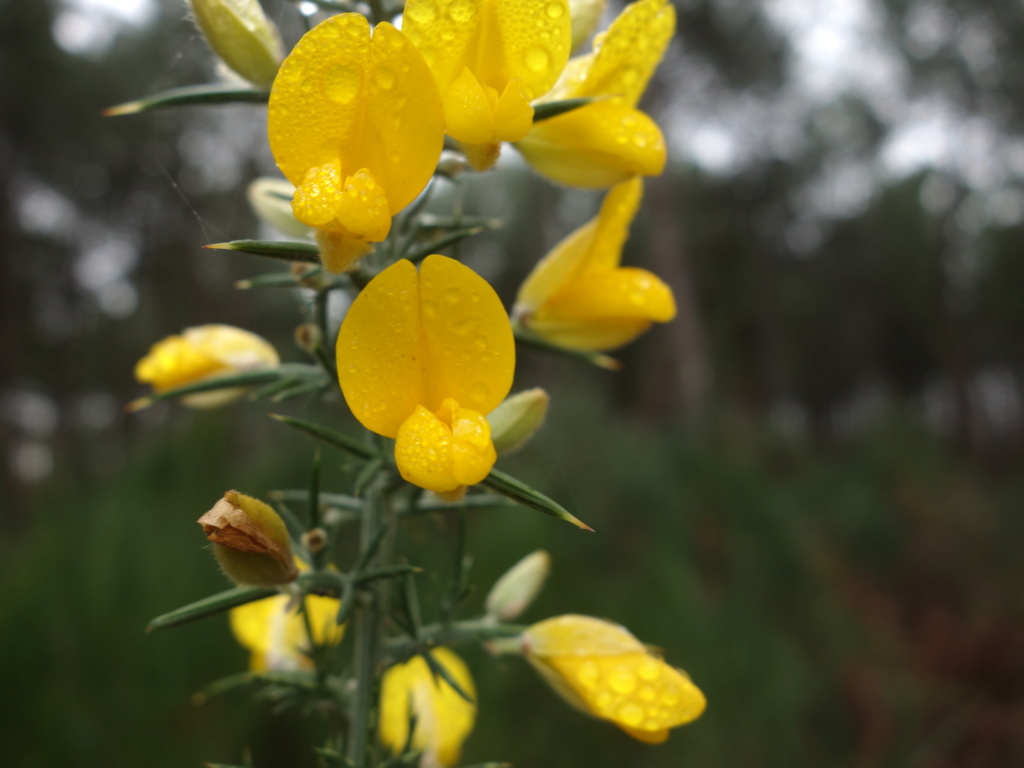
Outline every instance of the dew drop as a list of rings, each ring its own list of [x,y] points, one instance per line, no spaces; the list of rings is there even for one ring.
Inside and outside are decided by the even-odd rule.
[[[325,93],[329,99],[340,104],[350,103],[358,94],[361,86],[362,73],[358,68],[350,64],[339,64],[328,72],[324,89]]]
[[[661,698],[663,703],[668,706],[673,706],[679,702],[681,698],[681,693],[678,687],[674,685],[669,685],[664,690]]]
[[[622,694],[629,694],[636,688],[636,679],[631,669],[625,665],[619,665],[613,669],[609,676],[609,685],[613,691]]]
[[[624,725],[634,728],[638,726],[644,719],[644,712],[638,705],[632,702],[627,702],[618,709],[618,717]]]
[[[395,75],[391,70],[385,67],[377,67],[374,74],[376,82],[381,89],[389,90],[394,86],[395,80]]]
[[[552,19],[558,19],[562,17],[564,13],[564,9],[562,5],[558,3],[551,3],[546,6],[545,12],[547,16]]]
[[[420,24],[429,24],[435,19],[436,15],[434,7],[428,2],[415,3],[405,9],[405,15],[414,22]]]
[[[450,287],[445,292],[443,298],[446,303],[450,305],[455,305],[461,300],[461,290],[456,287]]]
[[[470,317],[453,322],[449,325],[449,330],[459,336],[466,336],[473,332],[479,324],[479,319]],[[448,294],[444,297],[448,300]],[[449,299],[449,303],[453,303]]]
[[[646,685],[639,690],[638,695],[642,700],[648,702],[653,701],[656,697],[656,691],[652,686]]]
[[[577,679],[580,684],[586,688],[593,690],[598,687],[600,676],[599,668],[595,662],[589,660],[582,663],[577,673]]]
[[[548,67],[550,60],[550,56],[547,51],[539,47],[534,47],[527,50],[524,56],[524,63],[527,69],[535,73],[539,73],[543,71]]]
[[[639,675],[643,680],[650,681],[656,680],[660,675],[661,670],[658,662],[653,659],[647,658],[639,665],[637,670]]]
[[[464,23],[468,21],[471,15],[471,5],[469,0],[456,0],[451,5],[449,12],[452,19],[458,23]]]

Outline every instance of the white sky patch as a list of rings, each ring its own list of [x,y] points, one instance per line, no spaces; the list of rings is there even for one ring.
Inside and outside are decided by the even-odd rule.
[[[158,0],[62,0],[62,6],[53,23],[51,31],[55,41],[65,52],[88,57],[100,57],[107,51],[121,32],[132,29],[142,30],[156,19],[159,9]]]

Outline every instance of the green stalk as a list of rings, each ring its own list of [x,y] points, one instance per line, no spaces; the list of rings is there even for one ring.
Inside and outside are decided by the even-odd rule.
[[[365,765],[376,675],[382,641],[382,624],[381,585],[377,583],[367,590],[362,591],[365,601],[357,607],[353,620],[355,624],[353,660],[356,687],[353,695],[346,752],[347,758],[357,767]],[[360,532],[360,551],[365,552],[377,544],[376,535],[385,516],[388,501],[384,488],[383,478],[378,477],[369,486],[366,493]],[[387,565],[381,561],[377,565]]]

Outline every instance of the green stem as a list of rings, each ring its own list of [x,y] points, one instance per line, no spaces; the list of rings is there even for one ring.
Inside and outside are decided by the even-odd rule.
[[[352,701],[346,756],[356,767],[365,765],[373,702],[373,697],[382,638],[381,618],[382,614],[381,585],[376,583],[371,589],[362,591],[364,603],[358,606],[354,615],[355,630],[353,664],[355,675],[355,689]],[[360,547],[362,552],[367,551],[374,543],[375,536],[387,512],[388,500],[384,491],[383,478],[379,477],[370,484],[366,494],[360,533]]]

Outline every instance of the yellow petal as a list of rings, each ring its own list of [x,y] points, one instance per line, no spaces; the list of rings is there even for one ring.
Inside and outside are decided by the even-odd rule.
[[[433,71],[442,92],[460,75],[463,68],[469,66],[483,85],[490,86],[500,93],[513,77],[520,77],[530,98],[535,99],[550,89],[567,61],[571,42],[571,28],[567,0],[407,0],[402,30],[421,51]]]
[[[363,238],[355,236],[344,229],[316,229],[315,238],[320,250],[320,257],[324,267],[327,271],[337,274],[345,272],[361,258],[373,250],[372,244]]]
[[[645,646],[624,627],[615,623],[583,615],[569,614],[551,618],[531,625],[523,635],[525,654],[543,657],[566,655],[599,656],[618,655],[645,651]]]
[[[432,254],[423,261],[419,276],[422,327],[425,400],[418,401],[434,412],[438,411],[445,399],[452,398],[464,407],[485,415],[499,405],[510,390],[515,366],[515,346],[509,319],[500,299],[488,283],[469,268],[452,259]]]
[[[339,383],[349,408],[362,425],[374,432],[389,437],[396,437],[400,426],[426,398],[423,382],[424,361],[420,353],[421,320],[419,280],[415,267],[408,260],[401,260],[377,275],[358,296],[347,313],[337,339],[337,352]]]
[[[271,93],[268,122],[271,149],[284,175],[299,187],[310,169],[339,164],[342,175],[340,183],[343,188],[346,176],[365,169],[385,192],[390,216],[409,203],[420,192],[432,174],[443,144],[443,116],[436,84],[422,57],[401,33],[386,22],[378,25],[371,36],[368,21],[358,13],[333,15],[305,35],[283,63]]]
[[[287,610],[290,603],[289,596],[280,595],[253,602],[232,609],[229,614],[231,630],[239,643],[252,652],[251,669],[296,669],[311,666],[307,655],[309,644],[305,622],[299,610]],[[305,601],[316,644],[338,643],[342,639],[345,628],[334,623],[341,603],[337,599],[309,594]]]
[[[515,145],[535,170],[555,182],[585,188],[603,188],[622,182],[636,175],[651,176],[660,174],[664,169],[666,158],[664,138],[658,125],[645,114],[627,106],[603,100],[536,123],[525,138]]]
[[[515,314],[519,316],[536,312],[561,291],[569,286],[585,272],[611,270],[618,265],[623,247],[642,195],[642,182],[637,178],[610,189],[606,196],[597,217],[574,231],[553,248],[538,264],[524,282],[517,296]]]
[[[452,451],[452,432],[450,426],[420,404],[401,425],[396,438],[395,453],[396,466],[404,480],[422,488],[440,493],[453,491],[463,485],[455,478]]]
[[[496,460],[496,451],[491,439],[490,425],[486,418],[472,409],[455,407],[452,413],[452,456],[454,477],[461,485],[468,486],[481,482],[488,475]]]
[[[606,8],[607,0],[569,0],[570,13],[572,25],[572,50],[578,50],[586,40],[593,32]]]
[[[643,742],[651,744],[659,744],[663,743],[667,740],[669,733],[669,729],[649,730],[634,729],[620,724],[618,724],[621,730],[636,739]]]
[[[634,735],[638,731],[648,732],[649,741],[658,738],[661,731],[688,723],[700,716],[706,707],[705,697],[688,677],[651,654],[645,652],[610,656],[584,656],[580,655],[549,657],[543,661],[552,668],[586,705],[587,711],[596,716],[613,722]]]
[[[520,78],[516,76],[509,81],[497,102],[494,112],[494,122],[497,127],[497,138],[503,141],[516,142],[526,137],[533,125],[534,110],[530,103],[530,98]]]
[[[638,318],[604,318],[579,321],[539,320],[533,317],[523,322],[529,329],[554,345],[581,351],[609,351],[629,343],[648,330],[652,324],[649,320]]]
[[[357,237],[374,242],[380,242],[386,238],[391,226],[391,215],[385,190],[381,187],[368,169],[363,168],[348,178],[338,204],[338,219],[345,223],[345,229]]]
[[[336,160],[307,170],[301,181],[297,186],[293,198],[292,209],[296,218],[308,226],[323,227],[334,221],[338,214],[338,210],[344,186],[344,180],[341,175],[340,165]]]
[[[584,274],[546,303],[535,315],[537,320],[569,320],[584,321],[609,318],[640,319],[657,322],[667,322],[674,318],[676,309],[671,289],[657,277],[648,271],[636,268],[620,268],[612,270]]]
[[[410,716],[415,718],[416,725],[412,740],[412,749],[425,752],[426,762],[446,766],[455,765],[459,759],[462,744],[472,730],[476,715],[476,707],[465,700],[443,680],[435,678],[426,662],[418,656],[405,663],[393,666],[384,673],[381,689],[379,736],[382,742],[396,754],[401,752],[408,740]],[[445,667],[462,689],[475,699],[476,694],[474,684],[467,668],[460,658],[446,648],[437,648],[432,651],[433,658]]]
[[[271,644],[270,626],[275,613],[283,610],[289,600],[286,596],[282,595],[251,602],[232,609],[229,613],[230,628],[238,643],[255,654],[265,654],[269,651]]]
[[[595,41],[595,55],[584,81],[574,96],[613,96],[624,105],[635,106],[662,57],[675,30],[675,9],[667,0],[640,0],[627,6],[612,24],[604,35]]]
[[[463,68],[462,72],[446,91],[443,101],[447,133],[458,141],[473,144],[483,144],[491,141],[495,138],[494,117],[494,108],[483,86],[468,68]]]

